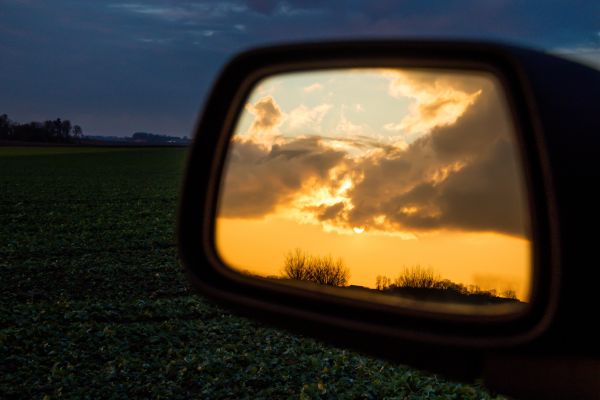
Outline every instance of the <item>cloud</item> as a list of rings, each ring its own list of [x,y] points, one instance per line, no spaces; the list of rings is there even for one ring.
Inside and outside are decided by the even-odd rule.
[[[252,135],[259,135],[271,132],[275,128],[281,124],[284,118],[284,114],[272,96],[268,95],[260,99],[254,104],[248,103],[246,106],[246,110],[253,114],[255,117],[249,129],[249,133]]]
[[[241,3],[237,2],[229,2],[224,1],[220,2],[201,2],[197,3],[179,2],[175,2],[165,3],[157,5],[141,3],[116,3],[108,5],[110,8],[119,9],[136,14],[144,15],[166,20],[170,22],[189,21],[196,19],[223,18],[232,14],[239,14],[247,11],[248,7]]]
[[[311,93],[315,91],[322,90],[324,86],[317,82],[316,82],[303,88],[303,91],[306,93]]]
[[[204,0],[197,2],[186,0],[38,1],[0,0],[0,45],[5,62],[0,62],[0,75],[12,79],[4,79],[1,86],[0,109],[21,122],[67,114],[82,125],[86,132],[107,135],[125,135],[143,129],[188,135],[192,132],[197,113],[221,67],[239,50],[286,41],[328,40],[345,38],[349,35],[366,38],[452,37],[498,39],[561,53],[563,48],[600,65],[598,54],[599,9],[596,1],[579,2],[572,8],[562,2],[516,1],[499,1],[487,2],[470,0],[458,7],[455,1],[439,3],[439,7],[432,7],[421,1],[404,1],[350,2],[341,7],[335,2],[288,0],[293,8],[326,9],[323,13],[291,16],[277,13],[278,0]],[[139,38],[172,39],[168,44],[139,42]],[[210,39],[201,35],[205,29],[217,32]],[[39,74],[41,64],[48,74]]]
[[[387,135],[385,136],[378,134],[367,124],[358,124],[354,123],[347,118],[345,112],[345,106],[342,106],[340,117],[334,129],[336,136],[329,136],[332,140],[330,144],[347,150],[350,156],[363,156],[371,150],[381,150],[390,151],[394,149],[402,149],[406,147],[406,141],[400,135],[394,136]]]
[[[194,16],[194,12],[189,8],[178,6],[159,6],[137,3],[122,3],[120,4],[112,4],[108,6],[117,9],[121,9],[132,13],[144,15],[152,16],[170,21],[174,21],[191,18]]]
[[[428,133],[435,127],[451,125],[456,121],[475,100],[482,91],[467,87],[467,81],[463,80],[456,76],[441,74],[433,80],[431,72],[407,72],[396,70],[383,70],[383,75],[389,79],[388,94],[396,98],[412,98],[414,102],[410,109],[410,113],[398,122],[391,122],[384,125],[384,129],[390,131],[400,131],[409,134],[421,134]]]
[[[347,217],[351,225],[379,226],[383,229],[413,229],[418,231],[448,229],[475,231],[494,231],[517,236],[527,236],[526,210],[516,158],[516,148],[511,139],[512,132],[504,114],[500,112],[502,104],[495,92],[488,87],[454,124],[433,128],[430,135],[424,136],[409,145],[406,150],[388,154],[383,158],[366,160],[361,167],[365,178],[353,188],[350,194],[354,207]],[[376,221],[381,216],[385,216],[384,220]]]
[[[335,128],[335,132],[341,133],[346,136],[359,136],[364,134],[369,127],[352,123],[345,115],[343,111],[338,122]]]
[[[565,48],[559,48],[555,49],[558,55],[559,55],[576,62],[582,63],[590,67],[600,70],[600,46],[596,45],[596,46],[583,47]],[[600,33],[598,33],[599,38],[600,37]]]
[[[247,111],[254,115],[254,119],[248,131],[249,136],[254,137],[263,137],[270,140],[274,139],[272,135],[279,135],[279,127],[284,126],[286,133],[316,134],[320,132],[321,128],[321,124],[325,116],[332,107],[332,104],[323,104],[313,107],[309,107],[301,105],[293,109],[288,113],[284,113],[271,94],[262,97],[253,104],[249,103],[245,107]]]
[[[338,214],[344,210],[345,206],[344,202],[339,202],[331,206],[327,206],[323,207],[323,212],[318,215],[318,219],[322,221],[332,219],[338,215]]]
[[[173,40],[169,38],[140,38],[139,41],[143,43],[157,44],[161,45],[163,44],[167,44]]]
[[[521,236],[525,234],[521,199],[518,190],[515,190],[515,182],[519,182],[519,177],[514,164],[514,148],[505,140],[500,140],[487,150],[485,156],[463,168],[459,168],[438,184],[432,181],[421,182],[408,191],[381,203],[377,211],[385,215],[391,223],[410,229],[455,229],[471,231],[492,231]]]
[[[296,131],[303,130],[308,131],[302,133],[311,133],[320,132],[321,128],[321,123],[327,113],[333,106],[330,104],[321,104],[311,108],[304,105],[300,105],[289,112],[286,121],[287,128],[291,131]]]
[[[454,122],[431,126],[429,134],[420,137],[408,145],[396,146],[380,138],[356,135],[341,137],[298,136],[285,139],[279,136],[270,149],[255,141],[233,141],[229,160],[221,211],[223,216],[255,218],[277,213],[304,223],[320,223],[324,229],[351,232],[353,227],[365,227],[366,231],[400,235],[405,238],[414,237],[411,233],[422,233],[443,230],[476,231],[491,231],[521,237],[528,236],[527,211],[511,128],[503,103],[492,82],[479,80],[475,92],[468,81],[462,87],[465,93],[478,93]],[[282,113],[271,97],[264,97],[251,108],[256,116],[253,126],[272,127],[280,122]]]
[[[221,197],[220,214],[226,217],[261,217],[292,201],[295,196],[311,185],[327,185],[329,180],[329,171],[344,161],[344,153],[325,147],[317,137],[296,139],[283,145],[275,145],[269,150],[251,141],[237,141],[232,144],[228,160],[226,176]]]

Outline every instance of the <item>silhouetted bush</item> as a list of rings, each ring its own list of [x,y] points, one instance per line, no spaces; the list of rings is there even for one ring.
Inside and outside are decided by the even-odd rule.
[[[397,287],[424,288],[436,288],[436,286],[443,282],[439,276],[435,274],[432,268],[424,268],[419,265],[408,268],[405,267],[402,273],[395,279],[394,284]]]
[[[330,255],[322,257],[310,255],[300,249],[296,249],[290,252],[285,256],[283,274],[288,278],[303,281],[308,281],[324,285],[335,286],[346,286],[350,275],[348,268],[346,268],[342,259],[340,258],[335,259]]]
[[[427,301],[437,301],[476,304],[498,304],[507,302],[518,301],[516,294],[514,290],[505,290],[498,296],[495,289],[487,290],[482,290],[479,286],[473,285],[466,286],[462,284],[453,282],[447,279],[443,279],[431,268],[424,268],[419,265],[408,268],[405,267],[398,277],[391,284],[391,279],[386,276],[378,275],[375,283],[376,289],[387,294],[395,295]]]

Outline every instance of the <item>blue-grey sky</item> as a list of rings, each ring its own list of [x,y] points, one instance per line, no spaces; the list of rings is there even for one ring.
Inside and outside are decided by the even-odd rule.
[[[7,113],[11,119],[21,122],[62,117],[81,125],[85,134],[127,136],[138,130],[180,136],[189,135],[212,82],[219,70],[236,52],[256,46],[294,41],[349,38],[371,38],[442,37],[495,39],[566,54],[600,66],[600,1],[470,0],[450,0],[314,1],[228,0],[218,1],[154,0],[150,1],[120,0],[0,0],[0,113]]]

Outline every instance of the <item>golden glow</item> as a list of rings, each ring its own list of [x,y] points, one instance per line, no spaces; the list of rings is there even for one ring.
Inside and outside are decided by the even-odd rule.
[[[529,300],[531,281],[531,248],[527,205],[522,174],[510,118],[503,99],[501,88],[491,75],[424,70],[357,69],[324,71],[276,76],[265,80],[249,98],[233,137],[222,190],[215,234],[218,251],[225,262],[236,269],[264,276],[282,277],[285,254],[297,248],[320,257],[341,258],[350,271],[349,284],[375,288],[377,276],[387,276],[392,282],[404,268],[419,265],[429,267],[442,278],[466,286],[503,293],[514,292],[521,301]]]
[[[496,289],[500,292],[509,289],[515,290],[519,299],[528,300],[530,293],[530,244],[527,240],[491,233],[442,232],[421,237],[417,240],[401,240],[397,237],[374,234],[366,230],[361,234],[346,235],[333,232],[324,232],[318,225],[310,224],[303,225],[281,217],[268,217],[262,220],[219,218],[217,222],[216,241],[222,257],[229,265],[264,276],[281,276],[285,252],[295,248],[301,248],[312,254],[341,256],[351,271],[351,284],[374,288],[377,275],[385,275],[394,280],[405,266],[421,265],[430,266],[443,277],[467,285],[479,285],[485,290],[493,288],[494,281],[485,282],[486,277],[495,278],[502,285]]]

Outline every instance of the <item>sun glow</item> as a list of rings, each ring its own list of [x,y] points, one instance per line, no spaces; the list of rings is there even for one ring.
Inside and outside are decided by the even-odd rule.
[[[359,234],[363,233],[365,229],[362,227],[354,227],[353,230],[356,234]]]

